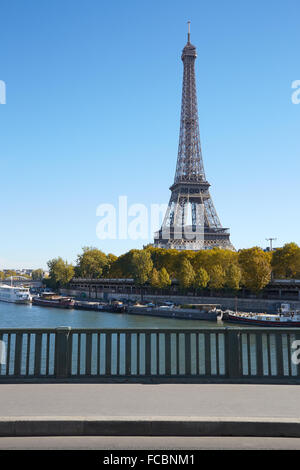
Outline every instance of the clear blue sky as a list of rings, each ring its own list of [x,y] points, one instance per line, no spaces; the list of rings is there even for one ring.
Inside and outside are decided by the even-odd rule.
[[[114,0],[110,1],[90,0],[1,0],[0,77],[7,85],[7,104],[0,106],[1,198],[0,268],[45,267],[48,259],[60,256],[73,263],[82,246],[96,246],[105,251],[120,254],[134,247],[142,247],[148,240],[99,240],[96,235],[96,207],[102,203],[117,203],[118,195],[128,195],[128,203],[167,203],[176,165],[179,127],[182,73],[181,51],[186,41],[186,21],[191,20],[191,38],[198,51],[196,66],[200,130],[206,175],[212,185],[211,193],[222,224],[231,228],[231,240],[237,248],[266,244],[265,237],[276,236],[278,245],[294,240],[299,244],[300,106],[291,102],[291,83],[300,78],[299,56],[300,30],[299,26],[300,0],[203,1],[197,0]]]

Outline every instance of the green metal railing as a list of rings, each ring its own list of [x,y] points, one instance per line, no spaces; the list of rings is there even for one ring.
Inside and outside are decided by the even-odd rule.
[[[297,345],[296,341],[300,341],[300,333],[299,329],[273,328],[240,328],[165,329],[85,329],[61,327],[54,329],[0,329],[0,339],[4,345],[6,360],[0,365],[0,379],[3,383],[8,379],[81,379],[93,378],[137,380],[168,379],[176,380],[215,379],[222,381],[239,379],[246,382],[254,379],[265,382],[275,379],[284,381],[291,380],[300,380],[300,366],[297,362]]]

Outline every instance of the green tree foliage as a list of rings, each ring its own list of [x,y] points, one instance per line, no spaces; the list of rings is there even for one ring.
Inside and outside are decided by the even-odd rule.
[[[7,278],[13,276],[17,276],[17,274],[15,270],[6,270],[5,273],[5,278]]]
[[[91,279],[96,279],[101,277],[103,273],[103,269],[107,266],[109,262],[106,255],[100,250],[96,248],[92,247],[84,247],[82,254],[78,255],[77,259],[76,274],[79,277]]]
[[[182,258],[180,264],[178,267],[177,272],[177,279],[181,288],[185,289],[191,287],[193,284],[195,276],[195,272],[190,262],[187,258],[183,257]]]
[[[212,267],[216,265],[220,265],[225,272],[230,264],[238,264],[238,256],[236,252],[230,250],[226,250],[218,248],[215,248],[211,250],[201,250],[195,253],[192,263],[196,272],[201,267],[205,269],[208,273]]]
[[[158,288],[160,287],[159,273],[157,269],[155,268],[153,268],[150,278],[150,283],[151,287]]]
[[[111,273],[112,268],[114,264],[117,260],[119,258],[115,255],[110,253],[106,256],[107,260],[107,264],[103,267],[103,277],[108,278],[112,278]]]
[[[271,263],[275,279],[276,278],[299,278],[300,274],[300,247],[295,243],[289,243],[280,248],[279,248],[272,252],[272,258]]]
[[[111,266],[110,271],[110,277],[113,278],[132,278],[132,273],[133,269],[132,264],[133,255],[140,252],[140,250],[134,249],[126,253],[122,255],[121,255],[115,260]],[[148,253],[148,250],[144,250],[147,251]]]
[[[239,252],[239,264],[241,268],[242,274],[243,284],[252,291],[257,293],[261,290],[270,282],[271,272],[270,256],[261,249],[257,247],[254,247],[249,249],[244,249]]]
[[[240,284],[242,275],[241,270],[236,264],[230,264],[226,270],[226,275],[225,284],[228,288],[233,290],[237,290],[240,288]]]
[[[151,258],[151,254],[146,250],[142,250],[133,252],[131,262],[132,276],[135,281],[136,285],[142,286],[150,279],[151,273],[153,269],[153,263]]]
[[[176,268],[179,252],[178,250],[172,249],[165,249],[148,246],[146,249],[151,255],[151,258],[156,269],[159,270],[164,267],[168,272],[171,277],[176,277]]]
[[[199,290],[206,288],[208,284],[209,280],[209,276],[207,272],[204,268],[200,267],[196,272],[195,274],[194,283],[194,288],[198,290],[201,289]]]
[[[42,280],[43,278],[43,270],[41,269],[35,269],[37,270],[33,270],[32,273],[31,278],[32,276],[32,280]]]
[[[191,287],[202,289],[208,286],[214,289],[221,289],[225,287],[237,291],[241,285],[257,293],[270,282],[271,264],[275,276],[281,278],[295,278],[300,276],[300,247],[294,243],[290,243],[272,252],[264,252],[260,248],[256,247],[238,252],[216,248],[209,250],[192,251],[156,248],[149,245],[142,250],[134,249],[118,257],[112,254],[105,255],[102,251],[92,247],[85,247],[82,254],[77,257],[76,277],[84,277],[92,279],[101,277],[120,278],[134,278],[136,284],[142,286],[149,281],[153,287],[162,289],[169,286],[172,279],[178,279],[181,289],[187,289]]]
[[[64,286],[69,283],[69,282],[74,276],[74,267],[70,264],[69,264],[60,257],[47,261],[49,262],[47,264],[49,269],[49,281],[48,283],[51,287],[56,288]]]
[[[159,272],[159,287],[162,289],[164,289],[170,286],[171,284],[171,280],[169,275],[166,269],[166,268],[163,267]]]
[[[169,287],[171,284],[171,280],[169,275],[166,269],[163,267],[162,269],[158,270],[155,268],[153,268],[150,278],[150,283],[152,287],[157,288],[163,289]]]
[[[0,271],[0,278],[2,281],[5,277],[4,272],[2,271]]]
[[[211,267],[209,271],[209,275],[210,279],[209,282],[209,286],[213,289],[221,289],[224,287],[225,281],[225,272],[223,268],[220,264],[216,264]]]

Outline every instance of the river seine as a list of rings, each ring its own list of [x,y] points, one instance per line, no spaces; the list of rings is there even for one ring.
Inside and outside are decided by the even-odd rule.
[[[133,315],[124,313],[120,314],[104,312],[90,311],[70,309],[64,309],[41,307],[34,305],[29,305],[0,302],[0,328],[55,328],[61,326],[68,326],[80,328],[146,328],[150,327],[173,328],[196,328],[224,326],[224,322],[188,320],[147,316]]]

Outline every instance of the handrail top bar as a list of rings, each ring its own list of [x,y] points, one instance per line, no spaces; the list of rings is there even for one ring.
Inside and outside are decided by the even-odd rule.
[[[252,327],[248,328],[228,327],[200,327],[182,328],[178,327],[166,328],[153,327],[149,328],[94,328],[60,327],[62,326],[54,328],[0,328],[0,334],[15,333],[31,333],[33,334],[38,333],[45,334],[50,333],[54,334],[60,332],[67,331],[71,333],[110,333],[115,334],[122,333],[172,333],[213,333],[236,332],[240,334],[246,333],[261,334],[266,332],[275,334],[278,333],[300,333],[300,329],[296,327],[291,328],[287,327]]]

